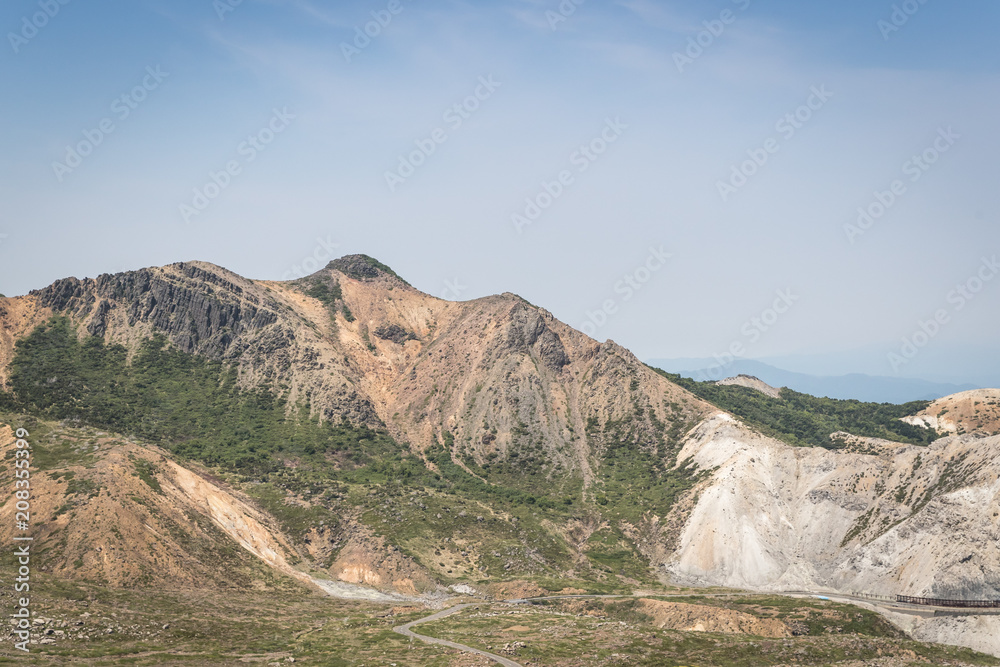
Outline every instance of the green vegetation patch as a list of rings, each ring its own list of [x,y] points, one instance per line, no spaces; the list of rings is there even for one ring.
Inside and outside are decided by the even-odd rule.
[[[342,300],[342,291],[340,285],[335,281],[331,283],[322,279],[317,279],[306,288],[305,293],[309,296],[315,298],[320,301],[325,305],[331,308],[335,307],[336,302]]]
[[[360,254],[347,256],[331,261],[326,268],[337,270],[346,275],[357,280],[368,281],[376,278],[384,274],[394,277],[409,286],[409,284],[387,265],[367,255]]]
[[[283,471],[286,459],[344,471],[345,477],[366,477],[356,472],[367,463],[391,463],[400,458],[400,448],[386,433],[345,423],[335,425],[309,418],[303,410],[289,408],[283,397],[267,390],[245,390],[238,387],[234,368],[172,349],[161,335],[144,341],[129,364],[125,348],[116,345],[106,346],[100,338],[88,337],[81,342],[67,318],[56,317],[17,343],[17,352],[11,364],[10,392],[0,394],[0,404],[12,409],[47,418],[103,428],[163,445],[179,456],[256,477]],[[368,471],[377,478],[385,478],[385,470],[377,465]],[[69,443],[63,448],[75,451]]]
[[[133,458],[132,462],[137,476],[154,491],[159,494],[163,495],[164,493],[156,475],[159,471],[158,467],[150,461],[145,459]]]
[[[830,435],[841,430],[858,436],[871,437],[918,445],[928,445],[940,436],[936,431],[898,421],[903,417],[915,414],[928,406],[929,401],[915,401],[902,404],[877,403],[816,397],[783,387],[780,398],[773,398],[751,388],[734,385],[720,385],[713,382],[700,382],[654,368],[656,372],[716,406],[731,413],[766,434],[796,446],[817,446],[833,449],[843,445],[831,441]]]

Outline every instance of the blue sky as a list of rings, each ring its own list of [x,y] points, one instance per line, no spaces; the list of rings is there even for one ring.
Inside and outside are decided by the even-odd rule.
[[[1000,49],[995,38],[1000,9],[996,2],[845,2],[620,2],[525,0],[474,3],[413,0],[331,3],[296,0],[79,2],[13,1],[0,8],[0,76],[5,94],[0,101],[0,293],[19,294],[69,275],[81,277],[191,259],[209,260],[250,277],[277,279],[294,275],[329,255],[363,252],[380,258],[426,293],[462,299],[513,291],[600,339],[612,338],[644,357],[712,357],[738,345],[746,357],[838,354],[846,371],[967,379],[999,359],[1000,280],[986,279],[959,309],[955,288],[971,286],[1000,247],[997,180],[1000,149]],[[864,230],[857,226],[859,208],[879,212],[879,197],[890,203]],[[345,58],[344,50],[367,25],[375,37]],[[783,313],[770,312],[780,290],[795,297]],[[935,329],[927,323],[943,310],[947,320]],[[66,150],[85,150],[75,167]],[[926,152],[933,164],[912,162]]]

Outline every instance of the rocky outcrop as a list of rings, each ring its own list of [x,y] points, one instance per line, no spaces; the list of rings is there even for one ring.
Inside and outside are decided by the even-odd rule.
[[[181,263],[162,269],[147,269],[112,275],[104,274],[93,280],[64,279],[45,289],[32,292],[43,306],[87,322],[88,333],[102,337],[107,334],[113,310],[127,328],[145,325],[146,330],[164,335],[181,350],[217,359],[226,357],[231,345],[277,322],[278,317],[273,309],[261,306],[260,300],[235,283],[197,266]],[[288,336],[276,336],[270,342],[279,343]]]
[[[638,609],[652,618],[655,626],[659,628],[691,632],[711,632],[754,635],[759,637],[778,638],[791,637],[793,633],[790,627],[780,620],[759,618],[748,613],[711,606],[647,599],[639,599]]]
[[[781,398],[781,390],[771,386],[756,377],[742,374],[736,376],[724,379],[717,382],[720,385],[730,385],[741,386],[753,389],[773,398]]]
[[[867,450],[872,453],[791,447],[755,433],[726,415],[718,415],[697,428],[679,456],[692,458],[700,468],[715,471],[686,522],[677,551],[665,563],[666,570],[678,581],[759,589],[860,591],[873,594],[980,599],[1000,599],[1000,459],[1000,437],[957,436],[941,439],[927,447],[901,445]]]
[[[406,330],[398,324],[380,325],[373,331],[374,335],[381,339],[390,341],[398,345],[401,345],[410,340],[416,340],[416,335]]]
[[[551,370],[558,371],[571,362],[560,338],[548,325],[546,321],[552,319],[551,315],[544,311],[530,307],[518,301],[509,312],[504,330],[504,350],[511,353],[522,354],[536,354]]]
[[[293,401],[309,401],[315,412],[334,422],[345,418],[354,423],[378,426],[383,424],[370,398],[361,391],[345,368],[344,356],[335,352],[309,319],[299,316],[270,289],[209,264],[190,262],[81,280],[69,277],[28,295],[40,308],[72,318],[88,336],[97,336],[133,349],[149,336],[160,335],[179,350],[234,365],[244,385],[288,390]]]

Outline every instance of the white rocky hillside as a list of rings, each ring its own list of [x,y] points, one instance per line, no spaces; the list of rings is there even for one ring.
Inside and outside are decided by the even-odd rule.
[[[1000,599],[1000,436],[958,435],[941,438],[926,448],[844,435],[845,449],[795,448],[754,432],[722,412],[704,421],[690,436],[677,460],[693,459],[700,468],[715,470],[695,491],[698,499],[680,534],[676,551],[662,564],[672,580],[683,583],[779,591],[829,591],[971,599]],[[989,619],[985,627],[997,630],[990,651],[1000,654],[1000,616]],[[953,642],[970,646],[971,638]]]

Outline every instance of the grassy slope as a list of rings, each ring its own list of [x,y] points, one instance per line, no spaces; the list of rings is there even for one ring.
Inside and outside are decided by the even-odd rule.
[[[656,372],[720,408],[732,413],[764,433],[796,446],[817,446],[832,448],[836,446],[829,437],[833,432],[844,431],[860,436],[881,438],[905,443],[927,445],[939,436],[936,432],[899,421],[901,417],[915,414],[930,404],[926,401],[916,401],[903,404],[873,403],[816,397],[785,388],[781,390],[781,398],[776,399],[748,387],[701,382],[653,368]]]
[[[526,645],[515,649],[515,660],[554,667],[577,665],[675,667],[685,666],[754,667],[791,664],[825,666],[849,660],[872,660],[885,656],[897,656],[914,665],[968,664],[973,665],[997,665],[1000,660],[965,649],[912,642],[876,614],[843,604],[767,596],[734,599],[698,597],[662,597],[662,599],[741,611],[762,618],[774,618],[796,625],[801,635],[782,639],[769,639],[748,635],[680,631],[656,628],[651,618],[639,610],[636,599],[614,600],[559,601],[537,606],[505,609],[493,607],[469,608],[454,616],[418,627],[421,633],[496,652],[518,641]]]

